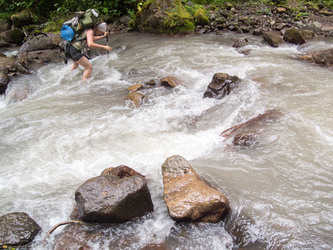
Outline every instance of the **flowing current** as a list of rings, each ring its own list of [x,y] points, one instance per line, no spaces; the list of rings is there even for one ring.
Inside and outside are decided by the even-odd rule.
[[[155,211],[135,221],[112,225],[104,231],[105,237],[96,237],[86,244],[93,249],[140,249],[150,244],[163,244],[168,249],[232,249],[236,248],[267,249],[333,249],[333,111],[332,87],[333,71],[298,59],[302,54],[332,47],[333,40],[317,38],[301,46],[287,44],[275,49],[262,42],[262,37],[247,36],[249,42],[246,47],[235,49],[231,45],[243,35],[232,33],[218,35],[201,35],[185,37],[165,37],[134,33],[112,35],[109,42],[114,51],[108,55],[98,56],[91,60],[94,67],[91,79],[86,83],[81,82],[83,68],[71,73],[69,64],[59,63],[48,64],[37,69],[30,75],[14,79],[0,101],[0,152],[1,156],[0,193],[0,216],[12,212],[27,212],[43,229],[31,245],[36,249],[52,249],[64,227],[58,228],[50,237],[46,246],[39,246],[49,229],[58,223],[68,220],[75,204],[74,195],[76,189],[88,179],[99,175],[106,168],[125,164],[146,176]],[[229,199],[231,210],[226,220],[215,224],[178,224],[170,219],[163,199],[162,164],[171,155],[182,155],[198,174]],[[245,147],[233,145],[232,139],[218,136],[225,130],[274,108],[282,111],[281,117],[273,122],[253,128],[262,135],[256,145]],[[156,88],[142,91],[148,98],[141,107],[135,108],[125,97],[130,86],[168,75],[178,77],[183,83],[174,89]],[[221,100],[202,97],[215,73],[227,73],[242,79],[238,87]],[[20,89],[31,91],[28,99],[13,103],[12,96]],[[251,50],[248,56],[238,50]]]

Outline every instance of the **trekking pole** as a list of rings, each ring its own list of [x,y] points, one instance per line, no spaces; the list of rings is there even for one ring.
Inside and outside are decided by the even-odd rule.
[[[109,46],[108,43],[108,38],[109,36],[108,35],[106,36],[107,46]],[[109,60],[109,51],[107,51],[108,58]]]

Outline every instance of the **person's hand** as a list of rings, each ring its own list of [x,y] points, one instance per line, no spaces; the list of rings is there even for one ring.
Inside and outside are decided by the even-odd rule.
[[[108,37],[109,35],[109,31],[107,31],[104,33],[104,37]]]
[[[105,46],[105,49],[109,51],[110,53],[112,50],[113,49],[109,46]]]

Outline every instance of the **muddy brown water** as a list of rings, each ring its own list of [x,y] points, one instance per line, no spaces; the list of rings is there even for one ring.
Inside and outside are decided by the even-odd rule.
[[[261,37],[247,36],[250,44],[240,50],[250,49],[250,54],[246,56],[238,52],[231,44],[244,35],[229,33],[221,35],[203,35],[184,37],[163,37],[134,33],[112,35],[109,43],[115,50],[110,54],[97,57],[91,61],[94,67],[91,80],[85,84],[81,82],[83,69],[70,73],[70,65],[60,64],[49,64],[35,70],[32,75],[20,77],[12,81],[6,96],[0,98],[0,149],[1,155],[0,194],[0,215],[16,211],[26,212],[44,229],[32,244],[36,250],[48,230],[57,223],[68,220],[74,206],[74,192],[86,179],[99,175],[105,168],[126,165],[145,175],[148,181],[154,205],[154,212],[138,220],[104,229],[105,236],[87,243],[94,249],[139,249],[149,244],[163,244],[168,249],[231,249],[241,247],[256,249],[282,249],[303,248],[329,249],[333,248],[333,131],[332,70],[298,60],[299,56],[313,51],[332,47],[332,39],[317,38],[301,46],[285,44],[278,48],[273,48],[262,42]],[[169,217],[163,198],[161,166],[167,157],[177,154],[185,157],[198,174],[227,196],[231,205],[230,213],[226,221],[215,224],[175,224]],[[249,147],[233,146],[232,139],[218,136],[225,130],[276,107],[283,113],[280,118],[263,126],[253,127],[261,135],[258,143]],[[142,92],[150,97],[140,108],[134,108],[132,104],[125,101],[126,89],[132,85],[167,75],[177,76],[184,84],[174,89],[156,88]],[[220,100],[201,98],[213,76],[217,72],[238,76],[241,80],[239,87],[228,96]],[[12,102],[13,94],[21,89],[29,89],[29,97],[19,102]],[[59,227],[50,238],[49,249],[55,244],[54,236],[62,232]]]

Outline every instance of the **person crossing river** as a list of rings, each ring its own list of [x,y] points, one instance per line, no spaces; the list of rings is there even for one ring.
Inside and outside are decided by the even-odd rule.
[[[107,45],[101,45],[94,42],[101,39],[102,39],[108,36],[110,32],[106,31],[108,25],[104,22],[103,22],[96,25],[91,28],[84,31],[80,35],[77,39],[72,41],[69,48],[69,57],[73,60],[73,64],[70,70],[75,70],[80,65],[85,69],[83,75],[83,81],[87,80],[91,75],[93,67],[92,65],[84,54],[84,50],[86,46],[93,49],[103,49],[109,52],[113,51],[111,47]]]

